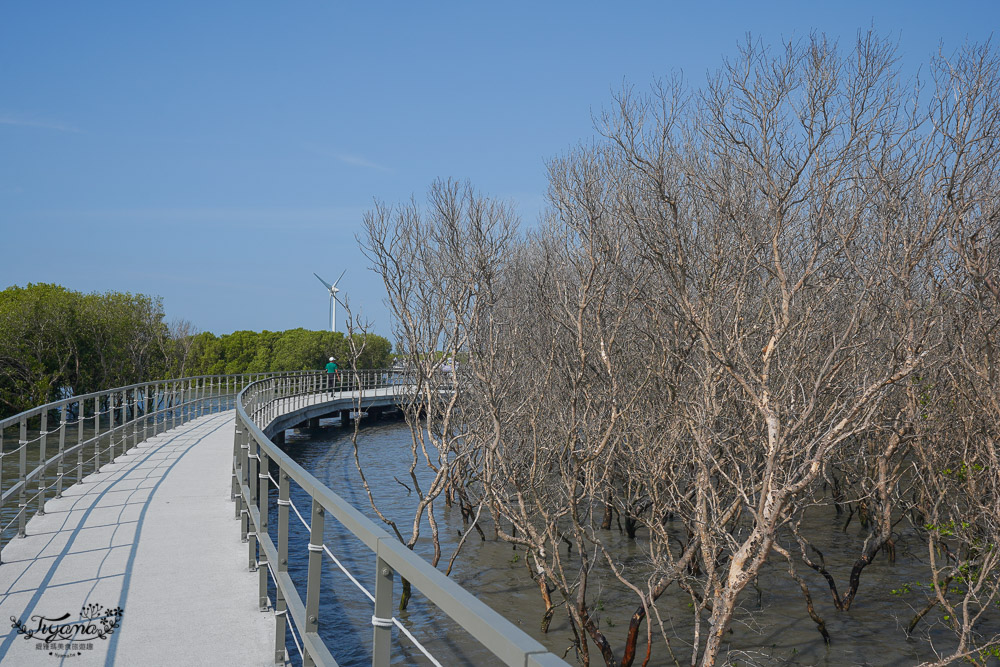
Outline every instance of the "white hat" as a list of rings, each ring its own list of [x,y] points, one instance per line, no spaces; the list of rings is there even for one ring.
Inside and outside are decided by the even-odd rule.
[[[329,361],[333,362],[334,361],[334,357],[330,357],[329,360]]]

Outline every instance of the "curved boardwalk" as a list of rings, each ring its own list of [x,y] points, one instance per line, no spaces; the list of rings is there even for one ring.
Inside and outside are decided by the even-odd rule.
[[[147,440],[47,503],[45,515],[30,519],[26,538],[16,538],[4,546],[0,577],[0,618],[9,626],[11,616],[35,630],[40,616],[51,618],[68,617],[54,625],[77,622],[85,605],[100,605],[103,610],[123,609],[120,627],[106,639],[69,640],[55,639],[66,647],[43,646],[44,639],[26,639],[13,628],[0,642],[0,663],[14,665],[273,665],[274,615],[257,611],[257,575],[248,571],[246,545],[240,542],[240,527],[230,499],[234,419],[231,411],[203,417]]]

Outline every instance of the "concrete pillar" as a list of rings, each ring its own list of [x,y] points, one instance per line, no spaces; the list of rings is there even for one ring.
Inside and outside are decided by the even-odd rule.
[[[341,410],[340,413],[341,426],[348,426],[350,423],[350,410]]]
[[[316,428],[320,427],[320,417],[313,417],[308,420],[308,428]]]

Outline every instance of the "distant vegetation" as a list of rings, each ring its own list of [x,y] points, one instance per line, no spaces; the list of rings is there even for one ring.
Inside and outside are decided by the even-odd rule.
[[[237,331],[231,334],[219,336],[206,332],[192,336],[184,343],[191,345],[184,374],[189,375],[322,369],[329,356],[333,356],[344,365],[350,357],[348,340],[342,332],[312,331],[299,328],[278,332]],[[391,345],[384,337],[369,334],[357,364],[358,368],[379,368],[389,365]]]
[[[30,284],[25,287],[12,286],[0,292],[0,418],[58,398],[64,391],[78,394],[160,378],[189,375],[321,369],[330,355],[347,362],[349,342],[341,332],[309,331],[300,328],[279,332],[239,331],[223,336],[197,331],[186,320],[167,324],[159,297],[118,292],[84,294],[54,284]],[[392,345],[384,337],[368,334],[357,365],[361,368],[387,366]]]

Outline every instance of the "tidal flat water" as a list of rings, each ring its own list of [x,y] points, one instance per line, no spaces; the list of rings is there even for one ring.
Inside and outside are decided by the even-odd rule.
[[[850,612],[836,612],[824,580],[800,563],[798,570],[810,586],[816,609],[825,621],[833,641],[827,647],[807,613],[802,594],[782,563],[772,558],[756,584],[744,591],[722,663],[745,665],[912,665],[935,658],[926,638],[931,636],[942,652],[953,648],[936,611],[928,615],[921,631],[909,640],[902,630],[924,599],[920,594],[892,594],[902,583],[927,581],[920,541],[903,534],[897,543],[897,561],[891,565],[881,555],[864,571],[858,596]],[[527,572],[523,550],[493,539],[492,525],[484,523],[485,542],[475,533],[469,536],[453,568],[452,579],[573,665],[572,632],[560,606],[547,634],[539,630],[544,609],[537,586]],[[411,437],[409,427],[401,420],[389,419],[364,426],[359,432],[358,454],[379,509],[397,524],[404,537],[411,535],[416,494],[408,493]],[[371,665],[372,604],[325,554],[319,628],[338,663],[347,666]],[[288,435],[284,450],[308,471],[367,516],[378,522],[355,465],[351,431],[334,423]],[[442,665],[488,665],[501,663],[415,590],[407,612],[393,612]],[[597,567],[590,580],[589,600],[603,630],[620,657],[630,617],[639,600],[605,568]],[[838,582],[845,582],[860,548],[856,520],[845,534],[842,519],[826,508],[803,527],[811,534],[824,536],[816,541]],[[374,591],[375,557],[362,543],[328,515],[324,543],[368,591]],[[689,664],[693,623],[689,597],[673,587],[658,602],[662,622],[679,665]],[[641,580],[648,568],[642,533],[630,541],[615,528],[604,535],[628,573]],[[305,599],[308,532],[293,512],[290,519],[289,572]],[[440,499],[436,510],[441,534],[443,571],[465,528],[458,508],[448,509]],[[397,629],[393,630],[393,664],[430,664]],[[654,628],[651,665],[675,665],[658,628]],[[307,495],[293,483],[290,497],[308,523],[310,504]],[[434,551],[429,538],[422,537],[414,551],[429,561]],[[422,459],[417,463],[417,479],[426,484],[430,473]],[[272,497],[270,527],[273,539],[277,523],[276,496]],[[299,658],[290,633],[286,644],[296,664]],[[641,640],[635,665],[641,664],[647,645]],[[604,664],[591,644],[591,665]],[[986,624],[999,625],[999,609]],[[424,518],[420,534],[429,536],[429,525]],[[400,587],[397,575],[393,599],[398,602]]]

